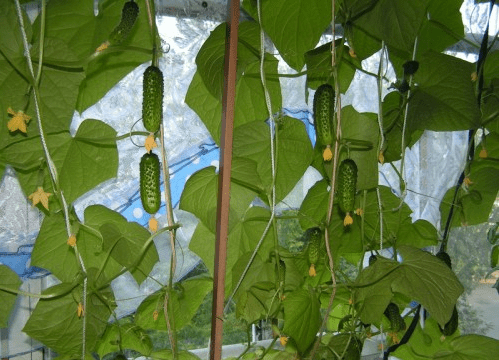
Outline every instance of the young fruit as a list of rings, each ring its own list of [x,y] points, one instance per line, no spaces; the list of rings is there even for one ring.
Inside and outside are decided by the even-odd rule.
[[[439,326],[440,330],[444,336],[450,336],[454,334],[458,328],[459,318],[458,312],[456,306],[454,306],[453,312],[451,317],[449,321],[444,325],[444,328],[440,327],[440,324]]]
[[[161,203],[160,194],[160,165],[158,156],[151,152],[143,155],[140,162],[140,192],[141,200],[144,210],[150,214],[156,213],[159,209]]]
[[[122,15],[120,23],[116,27],[109,36],[108,42],[112,45],[118,45],[122,43],[129,35],[138,16],[139,10],[138,4],[131,0],[124,4],[122,11]]]
[[[157,67],[151,64],[145,71],[143,77],[143,93],[142,116],[143,126],[149,131],[153,133],[157,131],[162,121],[163,113],[163,105],[164,83],[162,71]]]
[[[351,215],[354,209],[355,195],[356,191],[357,175],[357,167],[354,161],[350,159],[346,159],[341,162],[339,167],[338,180],[338,186],[337,190],[339,207],[345,214],[344,222],[344,226],[350,225],[353,223],[353,219]]]
[[[391,326],[392,331],[394,332],[398,332],[405,329],[406,326],[403,318],[401,317],[398,305],[394,303],[390,302],[384,312],[384,315],[389,319]]]
[[[450,269],[452,268],[452,264],[450,256],[444,251],[439,251],[435,256],[445,263]]]
[[[322,236],[322,232],[320,228],[316,227],[312,228],[306,230],[306,236],[308,239],[308,258],[310,265],[309,272],[309,276],[316,276],[316,271],[315,267],[317,264],[319,259],[321,244]]]
[[[330,161],[332,158],[331,146],[333,141],[333,122],[334,110],[335,92],[332,86],[328,84],[322,84],[316,91],[313,104],[314,118],[314,124],[318,146],[324,147],[323,156],[324,161]]]

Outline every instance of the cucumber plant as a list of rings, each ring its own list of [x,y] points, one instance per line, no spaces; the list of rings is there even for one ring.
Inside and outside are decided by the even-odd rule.
[[[262,320],[271,321],[284,349],[267,348],[260,353],[262,358],[278,357],[284,359],[329,358],[357,359],[368,342],[377,340],[386,358],[391,354],[403,359],[457,357],[464,359],[495,358],[498,340],[478,335],[460,336],[456,302],[463,290],[451,268],[424,249],[441,244],[444,251],[450,228],[487,222],[499,185],[492,180],[498,173],[497,80],[496,54],[483,45],[477,65],[443,53],[463,32],[458,2],[443,9],[424,3],[373,2],[368,8],[357,2],[318,1],[312,8],[307,0],[243,1],[241,6],[253,20],[240,24],[231,198],[231,212],[225,288],[235,304],[237,316],[249,327]],[[143,227],[102,206],[88,206],[79,217],[71,205],[79,197],[117,174],[117,142],[128,138],[100,120],[86,119],[73,137],[68,126],[75,110],[81,112],[96,102],[129,71],[152,60],[143,77],[143,136],[158,134],[162,122],[164,82],[159,66],[157,28],[144,11],[148,6],[154,15],[154,3],[150,0],[119,2],[108,0],[99,2],[99,17],[93,13],[93,0],[50,0],[31,27],[12,1],[0,3],[0,63],[0,95],[1,113],[0,172],[8,165],[14,169],[26,198],[36,199],[45,216],[32,253],[32,265],[50,271],[61,283],[44,290],[23,331],[68,359],[122,353],[127,349],[158,359],[192,357],[176,347],[176,332],[188,324],[212,285],[216,223],[217,171],[211,166],[193,174],[186,183],[178,207],[195,215],[199,221],[188,246],[208,267],[210,275],[169,283],[145,299],[130,320],[109,321],[116,307],[111,281],[128,270],[139,284],[148,277],[159,256],[152,242],[159,232],[173,231],[180,225],[170,224],[153,235]],[[409,190],[397,160],[404,160],[405,147],[414,143],[424,131],[469,131],[471,140],[482,129],[487,143],[487,156],[475,156],[471,142],[463,179],[441,202],[444,234],[426,220],[413,221],[410,208],[389,188],[378,183],[378,154],[383,150],[385,162],[400,171],[400,194]],[[200,117],[216,144],[220,144],[221,90],[226,23],[213,30],[198,54],[197,67],[184,101]],[[306,124],[280,112],[283,99],[279,77],[301,84],[294,76],[307,76],[305,94],[315,90],[313,110],[318,152],[313,149]],[[292,191],[310,166],[323,176],[307,192],[296,213],[297,239],[307,246],[286,247],[278,228],[290,218],[272,211]],[[356,70],[370,74],[380,86],[365,89],[378,95],[379,113],[359,113],[352,105],[341,106],[341,96],[348,90]],[[156,154],[142,155],[140,190],[144,209],[154,215],[160,206],[159,172],[162,167]],[[383,96],[382,87],[390,87],[383,74],[369,73],[361,61],[381,50],[409,88]],[[0,265],[0,326],[6,326],[21,282],[5,265]],[[281,57],[298,75],[284,74],[275,54],[261,53],[260,30],[264,31]],[[317,44],[332,23],[347,30],[326,47]],[[159,349],[148,334],[168,330],[171,347]],[[381,343],[387,319],[396,335],[390,344]],[[98,48],[101,34],[109,34],[109,48]],[[422,307],[429,314],[423,327],[418,319]],[[268,125],[269,113],[279,113],[278,122]],[[104,21],[122,15],[118,27]],[[276,16],[277,9],[302,9]],[[365,254],[374,254],[369,266],[364,267]],[[469,76],[475,71],[480,80],[473,84]],[[39,75],[25,65],[39,65]],[[68,9],[78,9],[77,15],[68,15]],[[275,173],[269,159],[276,160]],[[345,262],[356,269],[348,272]],[[360,209],[354,222],[353,210]],[[387,247],[394,253],[387,258]]]

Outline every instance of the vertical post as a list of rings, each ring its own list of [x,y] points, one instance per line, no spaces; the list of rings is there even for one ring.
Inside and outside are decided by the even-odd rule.
[[[225,283],[226,261],[229,217],[230,191],[230,182],[232,151],[236,77],[238,28],[240,7],[239,0],[230,0],[228,4],[228,16],[225,51],[224,82],[222,101],[222,108],[219,173],[218,184],[217,219],[215,252],[212,319],[210,349],[210,360],[221,360],[222,350],[223,320],[224,299],[225,295],[224,289]]]

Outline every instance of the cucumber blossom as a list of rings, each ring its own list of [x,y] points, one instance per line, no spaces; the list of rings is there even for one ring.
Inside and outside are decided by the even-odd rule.
[[[158,130],[163,118],[163,105],[164,83],[162,71],[157,67],[151,64],[145,71],[143,77],[143,93],[142,116],[143,126],[149,131],[153,133]]]
[[[306,234],[306,238],[308,238],[308,259],[310,264],[309,273],[310,276],[316,276],[316,271],[315,267],[317,264],[319,259],[321,244],[322,236],[322,232],[320,228],[317,227],[313,228],[307,229]]]
[[[391,325],[391,329],[395,332],[398,332],[405,329],[406,325],[404,319],[401,317],[398,305],[392,302],[390,302],[384,312],[384,314],[388,319],[389,320]]]
[[[129,35],[136,21],[139,11],[138,4],[131,0],[124,4],[122,11],[122,15],[120,23],[114,29],[109,36],[108,42],[112,45],[118,45],[122,43]]]
[[[140,194],[141,200],[144,210],[150,214],[154,214],[159,210],[161,202],[160,181],[160,164],[158,156],[151,152],[143,155],[140,162]]]
[[[351,215],[354,209],[357,178],[357,167],[354,161],[350,159],[344,159],[339,166],[338,179],[338,186],[337,190],[339,207],[345,213],[344,226],[350,225],[353,223],[353,219]]]
[[[335,92],[333,88],[330,84],[322,84],[316,91],[313,104],[314,118],[314,127],[315,127],[317,143],[318,147],[325,147],[323,154],[324,161],[330,161],[332,158],[331,146],[333,141],[333,122],[334,110]]]

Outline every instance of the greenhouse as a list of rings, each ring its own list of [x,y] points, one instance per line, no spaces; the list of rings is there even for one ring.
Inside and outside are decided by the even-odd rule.
[[[0,5],[0,301],[0,358],[25,360],[228,359],[310,359],[499,360],[499,4],[491,0],[1,0]]]

